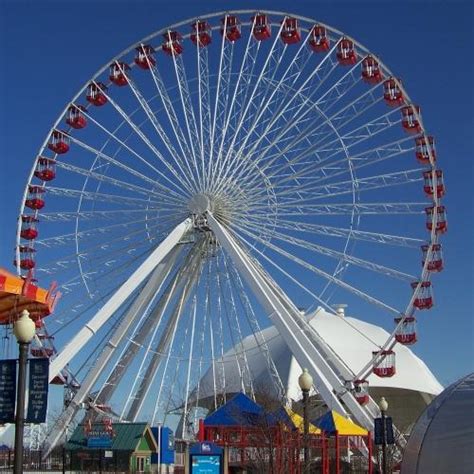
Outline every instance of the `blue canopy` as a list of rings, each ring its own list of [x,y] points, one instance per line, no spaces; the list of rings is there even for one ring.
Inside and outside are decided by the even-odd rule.
[[[243,393],[239,393],[224,405],[207,417],[204,421],[204,426],[252,426],[261,425],[271,426],[276,424],[276,420],[274,416],[265,413],[262,407],[257,404]]]

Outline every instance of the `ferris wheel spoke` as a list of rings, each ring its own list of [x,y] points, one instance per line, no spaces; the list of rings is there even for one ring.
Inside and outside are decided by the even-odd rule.
[[[283,400],[285,396],[285,390],[281,379],[269,349],[266,339],[257,319],[256,314],[244,288],[244,286],[239,274],[231,263],[227,263],[227,257],[225,257],[231,277],[230,281],[236,288],[236,292],[238,296],[240,303],[244,310],[246,318],[252,330],[252,334],[256,344],[264,357],[267,367],[268,372],[272,380],[279,399]]]
[[[351,215],[354,213],[358,215],[382,215],[387,214],[391,215],[402,214],[423,214],[424,210],[426,206],[426,202],[409,202],[365,203],[361,202],[351,203],[329,204],[297,204],[291,203],[286,205],[284,201],[278,204],[279,211],[278,212],[279,216],[286,217],[299,216],[297,217],[327,215]],[[262,210],[266,206],[260,206]]]
[[[125,205],[136,206],[142,202],[144,206],[154,204],[154,201],[145,199],[128,197],[114,194],[109,194],[90,191],[83,191],[76,189],[61,188],[52,186],[47,188],[48,193],[57,196],[72,198],[76,199],[79,198],[96,201],[113,203]]]
[[[423,245],[424,240],[420,239],[396,235],[358,230],[356,229],[299,222],[295,222],[294,220],[283,220],[282,218],[279,222],[280,226],[289,230],[295,230],[314,233],[318,235],[324,235],[334,237],[349,238],[353,238],[357,240],[367,241],[381,244],[419,248],[422,243]]]
[[[283,23],[282,23],[277,34],[263,65],[260,74],[256,80],[249,97],[247,100],[240,118],[235,128],[234,134],[227,152],[221,162],[220,167],[218,164],[220,161],[220,157],[217,157],[216,163],[216,167],[218,167],[218,172],[214,175],[216,184],[214,190],[219,190],[219,183],[222,182],[221,176],[224,171],[224,168],[228,163],[234,149],[236,141],[239,136],[242,126],[252,105],[256,94],[262,82],[262,78],[269,73],[271,74],[270,67],[273,64],[272,59],[277,50],[277,47],[279,43],[279,36],[283,27]]]
[[[277,246],[270,242],[260,238],[257,234],[254,233],[250,236],[261,243],[265,243],[266,246],[281,255],[320,276],[346,290],[367,301],[372,304],[377,306],[393,314],[398,315],[402,313],[399,310],[395,309],[365,292],[341,280],[311,264],[278,246]],[[250,243],[239,234],[240,238],[248,245],[251,245],[253,249],[262,255],[261,251],[256,249],[255,246]],[[242,228],[240,227],[240,232],[243,232]]]
[[[262,134],[262,137],[267,135],[280,118],[289,111],[289,107],[300,94],[304,93],[305,89],[309,89],[310,93],[305,99],[302,104],[298,104],[297,109],[294,113],[288,116],[299,118],[304,111],[304,108],[311,100],[319,90],[326,80],[337,67],[337,63],[329,61],[330,68],[326,74],[318,75],[318,69],[325,60],[323,60],[313,72],[304,84],[296,92],[289,87],[282,101],[284,105],[276,114],[272,113],[272,119],[270,123]],[[360,79],[354,73],[360,65],[360,62],[355,65],[325,93],[316,101],[314,105],[323,104],[332,99],[331,105],[341,99]],[[262,140],[257,140],[250,149],[248,154],[252,156]],[[313,75],[319,78],[319,84],[314,88],[312,84]],[[301,117],[295,125],[295,127],[304,123],[306,117]],[[294,119],[289,123],[295,123]],[[262,159],[262,157],[257,157],[257,159]],[[328,55],[325,59],[332,56]],[[308,83],[309,81],[310,87],[308,88]],[[273,146],[278,144],[274,142]]]
[[[186,161],[186,155],[180,157],[170,140],[166,132],[158,121],[156,116],[149,105],[147,101],[143,96],[138,87],[130,77],[126,73],[122,66],[118,63],[116,63],[121,70],[122,74],[127,78],[127,82],[133,94],[136,98],[149,120],[158,135],[168,151],[171,158],[174,164],[170,163],[169,165],[172,169],[176,166],[182,176],[186,181],[190,189],[192,188],[192,180],[193,176],[188,174],[187,170],[184,169],[183,161]]]
[[[226,115],[226,110],[228,102],[228,93],[220,93],[221,71],[227,70],[228,76],[222,74],[222,78],[227,77],[227,91],[230,91],[230,76],[232,68],[232,62],[234,50],[233,41],[231,51],[232,55],[226,54],[226,46],[229,42],[226,41],[225,35],[222,36],[221,56],[220,59],[218,83],[216,95],[216,106],[214,114],[213,139],[216,125],[215,121],[219,109],[219,116],[223,125],[220,130],[221,140],[215,157],[213,152],[211,156],[213,162],[212,181],[215,181],[216,171],[221,169],[221,161],[224,155],[224,144],[228,135],[234,137],[237,130],[237,125],[244,112],[244,104],[246,104],[248,95],[250,93],[253,74],[261,44],[261,42],[256,40],[252,34],[249,34],[239,72],[230,104]],[[237,118],[235,124],[231,124],[232,116]],[[252,31],[255,24],[255,16],[251,24]],[[218,109],[218,101],[222,96],[221,105]],[[231,143],[227,143],[227,149],[229,149]],[[228,21],[227,15],[225,21]]]
[[[220,267],[218,271],[216,280],[217,284],[217,289],[221,302],[221,306],[222,312],[219,311],[225,318],[227,329],[226,333],[230,336],[231,346],[233,349],[233,354],[239,375],[239,380],[240,390],[244,393],[246,392],[245,385],[246,370],[249,375],[249,371],[247,359],[242,350],[242,337],[238,321],[234,322],[233,317],[234,303],[232,291],[228,286],[228,278],[227,269],[224,263],[224,258],[219,255]]]
[[[170,193],[164,194],[155,191],[151,189],[140,186],[127,182],[93,171],[63,162],[57,162],[56,166],[67,171],[88,177],[98,182],[107,183],[119,188],[134,192],[141,195],[149,196],[151,195],[165,200],[160,201],[160,204],[168,204],[172,203],[175,205],[180,205],[183,203],[182,199],[176,199],[170,196]]]
[[[191,295],[195,290],[195,286],[198,278],[202,270],[202,264],[199,250],[191,261],[189,271],[181,294],[170,315],[165,329],[161,335],[154,351],[144,373],[137,391],[126,416],[127,420],[135,421],[137,416],[140,411],[152,385],[155,376],[162,360],[162,354],[168,353],[167,364],[172,349],[177,328],[179,324],[187,302]],[[186,340],[186,333],[182,343],[184,347]],[[127,403],[122,413],[122,417],[127,408]],[[164,373],[166,373],[166,366]]]
[[[202,192],[203,188],[203,184],[199,173],[198,156],[195,147],[200,147],[199,133],[195,118],[194,109],[189,90],[189,86],[183,61],[182,56],[172,53],[172,57],[176,79],[178,84],[179,95],[181,102],[182,109],[190,146],[191,150],[191,156],[193,161],[197,182],[197,186]],[[171,41],[170,36],[168,41]]]
[[[309,194],[308,200],[313,201],[325,198],[330,198],[337,196],[353,193],[352,186],[354,182],[358,193],[369,191],[376,189],[389,188],[395,186],[404,185],[421,181],[423,169],[409,170],[386,174],[353,179],[355,181],[345,181],[330,183],[325,185],[317,186],[311,183],[301,185],[299,192],[303,194],[306,192]],[[277,193],[279,197],[295,193],[287,189]],[[288,200],[287,203],[299,203],[298,199]]]
[[[148,56],[147,58],[148,66],[154,83],[166,113],[168,119],[171,126],[177,143],[184,158],[184,163],[187,168],[187,176],[193,176],[193,172],[187,157],[191,156],[191,152],[190,147],[185,137],[178,119],[177,114],[162,78],[156,66],[150,62]]]
[[[156,181],[128,166],[122,162],[109,156],[101,151],[83,142],[72,136],[70,136],[71,141],[85,150],[111,164],[144,181],[152,184],[157,188],[162,190],[178,198],[183,198],[183,190],[175,185],[177,184],[171,183],[173,188],[168,187]],[[144,160],[132,150],[122,142],[119,142],[150,167],[159,175],[164,178],[164,175],[155,167],[151,165],[145,160]],[[174,190],[177,188],[178,192]]]
[[[54,244],[66,244],[70,241],[74,241],[76,237],[80,240],[90,238],[95,238],[99,234],[108,235],[108,234],[118,230],[136,226],[136,224],[142,224],[146,222],[146,219],[142,219],[131,221],[126,221],[119,223],[111,224],[106,226],[96,227],[82,231],[59,235],[36,240],[36,244],[48,247]],[[152,222],[155,221],[159,218],[155,217],[149,220]],[[146,232],[146,228],[141,231]]]
[[[279,232],[273,229],[269,232],[269,236],[277,239],[282,242],[286,242],[298,247],[318,253],[338,260],[339,261],[346,262],[355,266],[401,280],[411,282],[417,279],[415,276],[400,271],[393,268],[364,259],[353,256],[347,253],[334,250],[325,246],[319,245],[304,239],[296,237],[288,233]],[[253,234],[259,230],[258,226],[254,224],[252,231]],[[249,236],[252,234],[246,232]],[[249,229],[249,226],[244,226]],[[287,228],[286,230],[291,230]]]
[[[336,46],[335,44],[330,52],[322,59],[318,65],[300,87],[284,105],[276,112],[267,126],[261,136],[265,136],[279,119],[280,119],[292,104],[295,99],[310,84],[311,84],[313,79],[318,79],[319,85],[315,87],[308,98],[306,98],[300,106],[300,110],[303,109],[306,104],[322,85],[336,67],[338,62],[332,60],[332,53]],[[235,159],[239,160],[238,164],[234,167],[233,174],[237,173],[241,167],[245,164],[242,155],[246,141],[244,138],[244,142],[235,154]],[[252,155],[260,142],[260,139],[256,142],[248,153],[248,155]],[[243,116],[240,123],[241,124],[247,110],[250,105],[250,102],[244,110]],[[229,152],[224,163],[225,164],[229,158]],[[233,149],[234,141],[231,144],[231,149]],[[282,24],[278,34],[280,34],[283,23]],[[238,124],[237,131],[241,128]],[[296,113],[295,117],[298,117],[298,113]]]
[[[206,156],[210,151],[211,123],[210,87],[209,82],[209,66],[208,51],[206,47],[201,48],[198,40],[196,42],[198,80],[199,124],[201,151],[201,172],[203,185],[206,189],[208,185],[208,177],[206,174],[206,158],[210,161],[208,156]]]
[[[99,243],[88,247],[82,246],[80,250],[70,254],[64,255],[59,258],[57,256],[45,262],[37,271],[41,273],[51,274],[61,272],[70,267],[76,264],[78,259],[82,260],[88,257],[94,257],[94,264],[104,263],[103,267],[106,268],[111,266],[110,262],[117,257],[124,258],[128,256],[133,261],[133,256],[143,247],[149,248],[152,243],[152,239],[143,239],[142,235],[144,231],[142,229],[135,230],[127,234],[116,237],[112,239],[108,239],[106,244]],[[126,246],[116,249],[110,254],[111,244],[123,242],[127,242]],[[146,234],[154,230],[160,231],[160,224],[145,230]],[[52,238],[55,239],[48,243],[49,246],[56,245],[62,243],[60,239]],[[76,240],[68,235],[62,239]],[[174,219],[170,221],[173,225],[177,223]],[[100,252],[100,256],[93,252],[96,250]],[[95,266],[94,274],[97,274],[98,270]],[[53,267],[48,266],[53,261]],[[136,236],[136,240],[131,239]],[[105,254],[105,249],[109,252]]]
[[[315,126],[311,123],[306,127],[283,149],[282,154],[286,153],[302,141],[320,130],[324,127],[328,127],[333,130],[339,136],[338,130],[363,113],[382,99],[375,94],[375,90],[379,86],[375,86],[330,116],[323,115],[322,124]],[[311,111],[310,107],[300,115],[296,115],[297,118],[272,142],[277,143],[299,123],[299,120]],[[260,154],[260,160],[264,159],[266,154],[271,148],[271,144]],[[279,156],[275,156],[263,169],[263,171],[277,160]],[[318,101],[316,101],[312,107],[318,107]],[[319,134],[323,137],[327,136],[327,132]],[[312,147],[311,151],[314,152],[317,147]],[[338,122],[344,119],[345,123]]]
[[[54,222],[65,222],[76,221],[77,218],[82,221],[98,219],[110,220],[114,221],[121,218],[127,218],[142,213],[149,213],[161,211],[161,210],[158,206],[154,208],[150,207],[146,208],[110,210],[103,210],[60,212],[38,212],[38,218],[43,221]]]
[[[144,312],[133,332],[128,339],[128,343],[123,349],[112,368],[102,389],[98,393],[97,398],[101,403],[105,403],[109,401],[140,349],[144,344],[152,328],[153,332],[150,342],[150,344],[154,341],[156,336],[156,332],[164,320],[163,315],[174,295],[177,293],[184,283],[192,257],[193,253],[192,251],[187,254],[183,263],[178,266],[178,270],[158,301],[154,302],[154,307],[149,311]],[[148,355],[151,350],[151,346],[149,344],[147,352]],[[135,381],[131,391],[133,392],[137,382]],[[145,357],[143,357],[143,362],[145,361]],[[142,371],[141,367],[138,373]]]
[[[168,161],[150,140],[142,131],[139,126],[134,123],[130,117],[110,96],[103,92],[103,93],[107,100],[132,129],[135,133],[154,154],[170,173],[177,181],[176,183],[159,170],[155,169],[162,178],[180,191],[181,189],[178,183],[182,185],[190,192],[192,192],[192,188],[187,183],[182,180],[183,177],[179,175],[175,168]],[[97,82],[92,82],[98,87]]]

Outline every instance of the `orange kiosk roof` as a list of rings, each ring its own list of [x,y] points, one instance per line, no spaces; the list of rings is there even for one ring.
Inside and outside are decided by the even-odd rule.
[[[56,290],[57,286],[54,282],[47,291],[33,284],[30,277],[22,278],[15,275],[0,267],[0,325],[14,322],[19,316],[22,310],[27,309],[30,313],[30,317],[34,320],[40,319],[52,313],[56,302],[60,295]]]

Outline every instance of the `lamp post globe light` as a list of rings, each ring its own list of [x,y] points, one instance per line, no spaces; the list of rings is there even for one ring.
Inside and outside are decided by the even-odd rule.
[[[26,376],[28,352],[29,345],[35,334],[35,323],[30,319],[28,310],[23,310],[18,320],[14,323],[13,332],[19,344],[19,370],[17,388],[15,428],[14,466],[14,474],[21,474],[23,462],[23,441],[25,406]]]
[[[309,392],[313,384],[313,378],[309,373],[307,368],[304,368],[302,374],[298,377],[298,382],[303,395],[303,410],[304,432],[304,468],[303,472],[308,473],[309,461],[308,436],[309,428],[308,403],[309,396]]]
[[[388,474],[387,455],[386,450],[387,452],[387,444],[386,421],[386,413],[388,409],[388,404],[387,400],[382,396],[379,402],[379,408],[381,412],[382,426],[382,470],[383,474]]]

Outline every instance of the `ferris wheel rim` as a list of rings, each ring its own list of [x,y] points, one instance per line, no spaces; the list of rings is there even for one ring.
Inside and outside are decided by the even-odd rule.
[[[192,23],[197,18],[191,18],[159,30],[144,38],[123,51],[95,73],[91,80],[96,81],[107,69],[109,65],[119,60],[131,52],[136,46],[155,38],[161,34],[175,28]],[[46,148],[51,133],[56,130],[59,124],[64,118],[69,106],[74,105],[79,96],[84,93],[91,81],[88,81],[86,83],[66,106],[47,135],[38,155],[39,157]],[[377,56],[371,55],[378,60],[381,67],[387,74],[395,80],[397,84],[403,92],[408,104],[412,105],[412,102],[407,93],[403,85],[393,75],[386,65],[377,57]],[[255,13],[255,10],[236,10],[232,11],[213,13],[199,17],[199,19],[207,19],[229,14],[240,14]],[[319,22],[317,23],[327,27],[329,32],[351,39],[358,48],[365,53],[370,54],[368,50],[356,40],[329,26]],[[305,21],[314,23],[315,21],[311,19],[287,13],[281,12],[262,10],[261,13],[265,13],[270,15],[289,16]],[[33,178],[35,166],[34,164],[25,188],[24,195],[20,212],[20,216],[24,214],[25,208],[25,201],[28,187],[33,182]],[[396,343],[395,338],[396,328],[379,351],[391,350]],[[402,320],[399,325],[403,324],[403,319],[410,316],[408,315],[413,308],[413,302],[417,295],[417,290],[415,290],[408,304],[407,309],[402,315]],[[428,269],[428,258],[424,264],[420,277],[420,282],[430,280],[431,275]],[[437,243],[438,237],[435,228],[437,213],[433,213],[434,222],[432,228],[430,236],[430,244]],[[366,378],[368,372],[368,368],[374,366],[376,358],[375,356],[372,361],[368,363],[366,368],[359,374],[355,375],[354,379]],[[20,219],[17,231],[17,270],[19,273],[19,258],[18,249],[21,243],[20,230]],[[422,130],[419,135],[428,138],[420,116],[416,110],[413,112],[420,122]],[[436,186],[434,187],[434,203],[437,207],[439,203]],[[432,169],[436,169],[433,158],[432,150],[429,150],[431,161]],[[220,26],[213,26],[212,29],[218,29]],[[188,38],[190,33],[182,36]],[[346,246],[350,243],[347,239]],[[249,25],[243,22],[242,25]],[[134,66],[133,61],[130,66]]]

